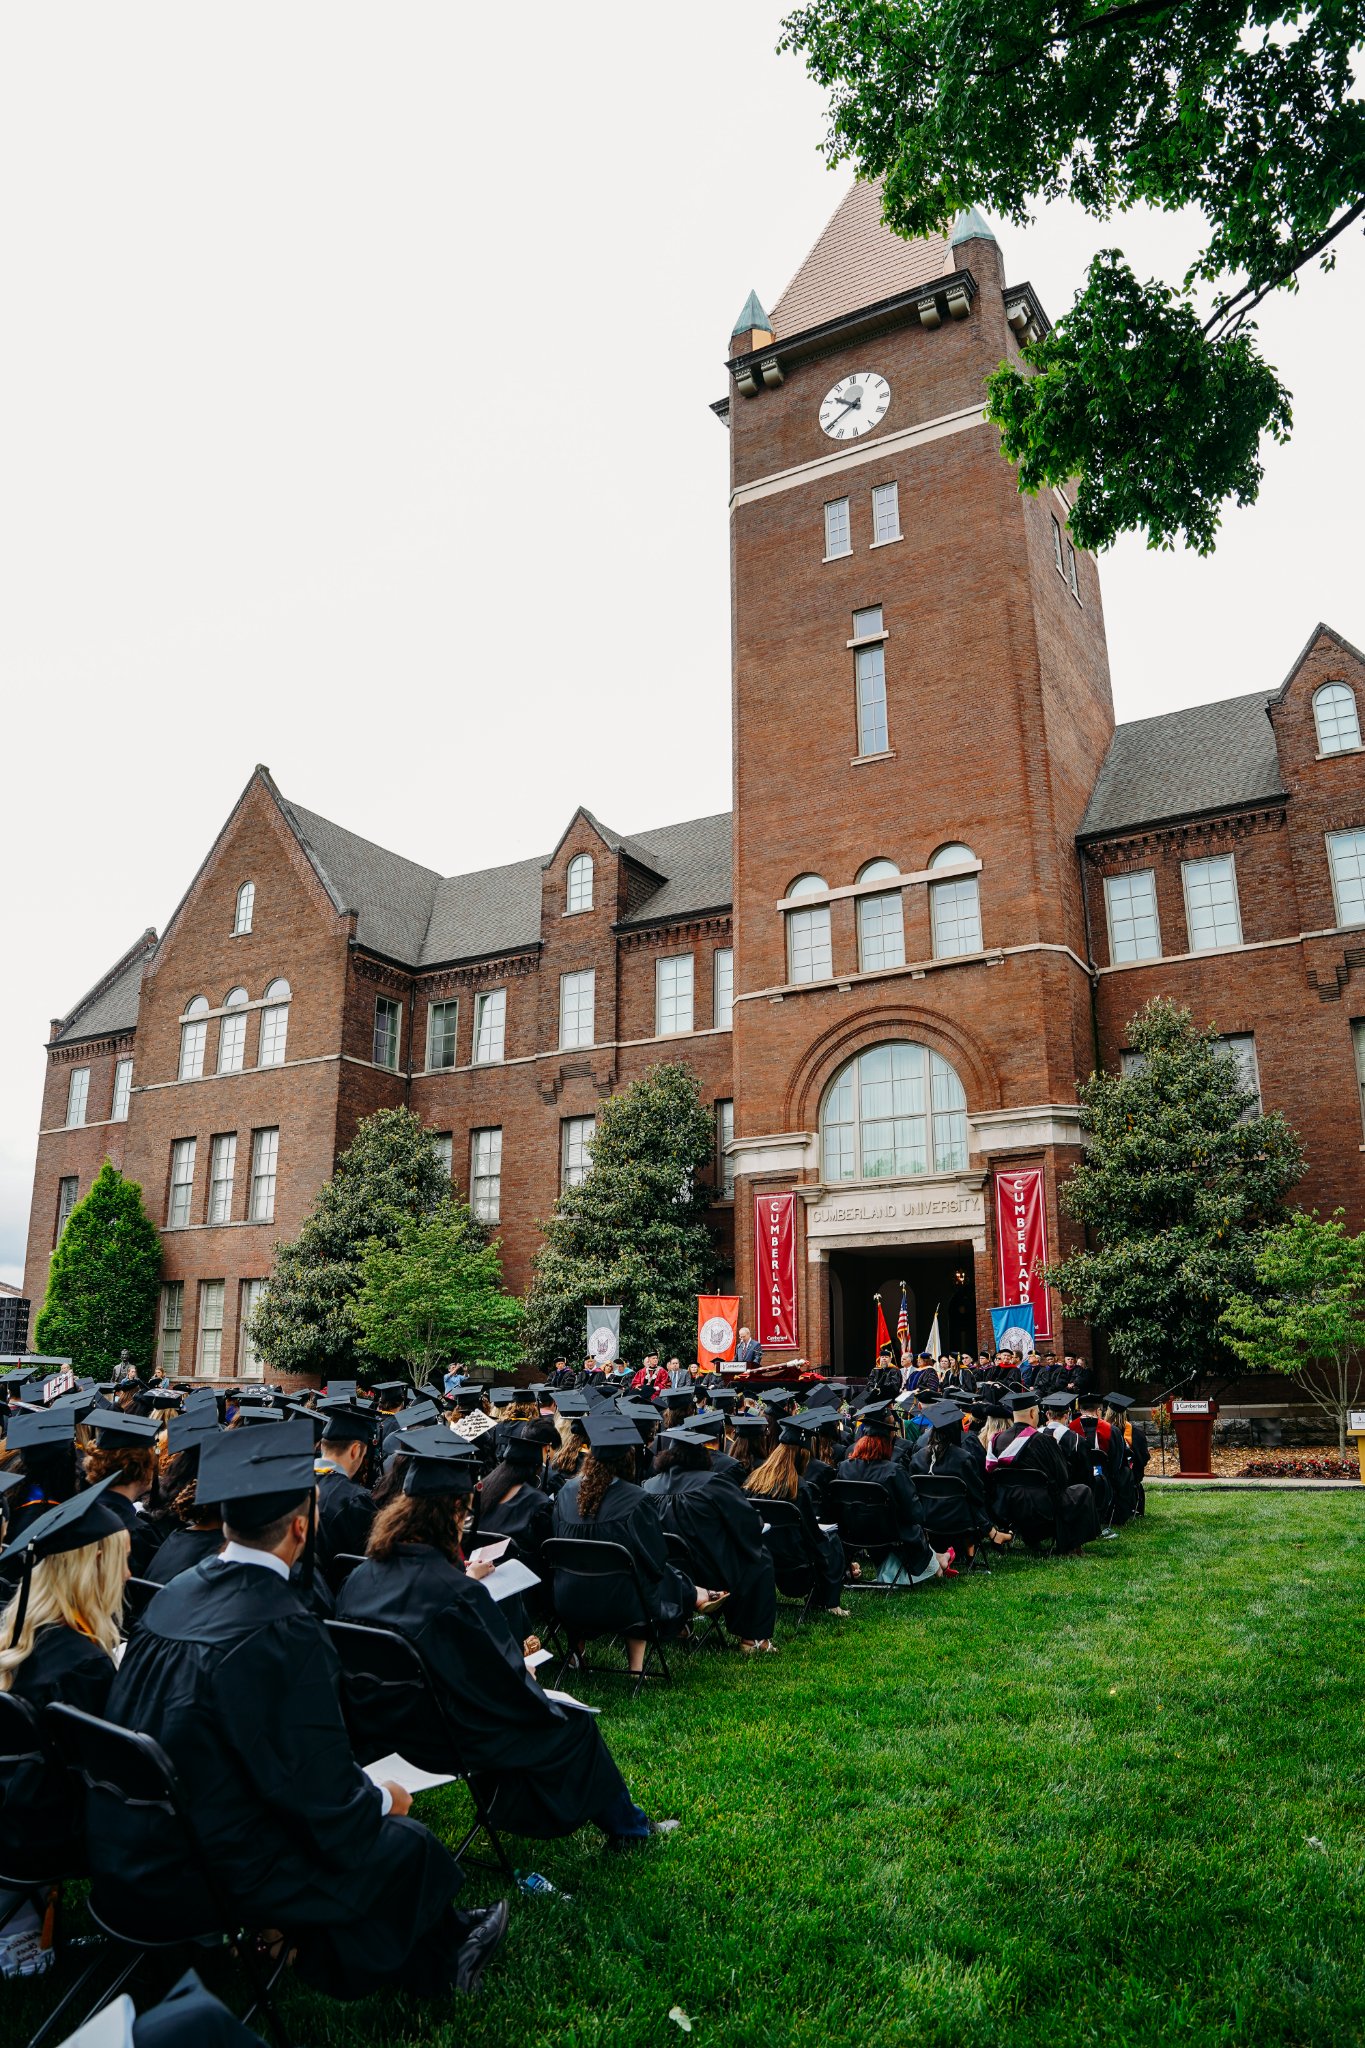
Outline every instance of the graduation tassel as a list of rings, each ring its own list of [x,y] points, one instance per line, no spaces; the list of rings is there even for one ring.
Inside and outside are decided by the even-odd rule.
[[[300,1590],[311,1596],[313,1584],[316,1547],[317,1512],[317,1492],[315,1487],[309,1495],[309,1524],[308,1533],[300,1565]]]
[[[29,1602],[32,1572],[35,1560],[34,1548],[31,1543],[23,1554],[22,1574],[15,1619],[8,1648],[14,1649],[18,1641],[26,1615]]]

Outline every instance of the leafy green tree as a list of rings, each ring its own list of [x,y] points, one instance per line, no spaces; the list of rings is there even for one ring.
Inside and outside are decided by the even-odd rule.
[[[277,1371],[352,1377],[365,1366],[355,1305],[361,1284],[361,1266],[371,1241],[395,1245],[406,1222],[429,1214],[449,1195],[450,1185],[430,1131],[409,1110],[384,1109],[360,1122],[350,1145],[339,1157],[332,1180],[324,1183],[296,1239],[276,1246],[272,1271],[251,1323],[252,1340],[262,1357]]]
[[[1253,1369],[1293,1378],[1336,1425],[1340,1455],[1345,1459],[1348,1412],[1365,1401],[1365,1234],[1348,1236],[1338,1209],[1328,1221],[1299,1211],[1266,1235],[1254,1261],[1254,1290],[1235,1295],[1223,1314],[1223,1325],[1235,1353]]]
[[[697,1294],[715,1290],[720,1262],[707,1217],[714,1191],[699,1178],[714,1152],[713,1114],[700,1098],[696,1078],[681,1064],[665,1062],[604,1104],[598,1118],[590,1168],[583,1182],[563,1193],[546,1228],[526,1306],[526,1347],[534,1365],[543,1371],[558,1357],[583,1359],[586,1309],[590,1303],[621,1304],[621,1355],[636,1361],[648,1350],[695,1356]]]
[[[1061,1205],[1089,1232],[1089,1246],[1048,1269],[1047,1280],[1061,1290],[1068,1309],[1104,1333],[1115,1355],[1130,1372],[1171,1378],[1209,1373],[1225,1366],[1230,1353],[1221,1318],[1231,1299],[1253,1287],[1256,1258],[1270,1230],[1285,1221],[1284,1195],[1304,1170],[1298,1137],[1279,1112],[1258,1114],[1255,1093],[1242,1086],[1234,1062],[1213,1030],[1196,1030],[1187,1010],[1157,998],[1128,1024],[1129,1072],[1093,1074],[1079,1089],[1082,1128],[1090,1138],[1090,1151],[1061,1190]]]
[[[73,1208],[51,1260],[46,1297],[33,1334],[38,1349],[51,1355],[71,1355],[77,1373],[106,1380],[112,1377],[125,1347],[140,1372],[148,1371],[154,1350],[161,1264],[159,1233],[143,1207],[141,1185],[126,1178],[106,1159],[86,1196]]]
[[[512,1370],[520,1360],[521,1303],[503,1290],[499,1245],[490,1241],[465,1204],[447,1196],[431,1214],[402,1220],[395,1243],[372,1240],[363,1254],[354,1313],[364,1350],[375,1360],[404,1362],[420,1384],[451,1358]]]
[[[1252,503],[1260,486],[1259,437],[1288,438],[1290,397],[1256,349],[1249,315],[1274,290],[1292,290],[1306,264],[1332,266],[1336,241],[1365,215],[1365,104],[1353,83],[1365,22],[1360,0],[1109,0],[915,0],[807,0],[785,18],[782,41],[830,93],[829,161],[853,161],[862,177],[884,176],[887,224],[908,237],[944,230],[959,209],[978,202],[1022,223],[1035,203],[1067,196],[1099,221],[1138,205],[1182,215],[1197,245],[1178,284],[1140,283],[1117,249],[1097,254],[1080,295],[1050,334],[1027,351],[1032,377],[1004,365],[990,381],[988,409],[1027,490],[1080,478],[1071,527],[1079,545],[1100,549],[1126,529],[1146,529],[1150,545],[1212,550],[1224,502]]]

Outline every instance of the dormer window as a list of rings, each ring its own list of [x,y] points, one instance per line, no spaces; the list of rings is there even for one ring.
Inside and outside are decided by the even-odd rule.
[[[231,935],[243,935],[251,933],[254,907],[255,887],[254,882],[246,881],[239,888],[236,896],[234,922]]]
[[[567,871],[566,914],[575,914],[593,909],[594,868],[592,858],[586,854],[575,857],[570,863]]]
[[[1361,749],[1361,737],[1357,704],[1353,691],[1343,683],[1333,682],[1320,687],[1314,694],[1312,702],[1320,755],[1329,755]]]

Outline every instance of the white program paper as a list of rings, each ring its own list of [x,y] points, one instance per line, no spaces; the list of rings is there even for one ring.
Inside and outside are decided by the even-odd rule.
[[[422,1770],[397,1753],[393,1753],[365,1766],[366,1775],[377,1785],[387,1782],[396,1783],[409,1793],[413,1794],[454,1782],[453,1774],[437,1774]]]
[[[509,1559],[495,1566],[492,1572],[479,1581],[496,1601],[500,1602],[540,1584],[540,1578],[519,1560]]]
[[[468,1553],[467,1563],[471,1564],[483,1561],[495,1563],[505,1554],[511,1538],[504,1538],[481,1545]]]
[[[544,1688],[545,1696],[558,1704],[596,1715],[601,1713],[600,1708],[590,1706],[565,1692],[551,1688]]]

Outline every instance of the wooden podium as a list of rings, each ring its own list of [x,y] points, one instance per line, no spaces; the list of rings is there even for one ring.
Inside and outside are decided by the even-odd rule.
[[[1210,1399],[1172,1399],[1171,1416],[1178,1449],[1180,1477],[1212,1477],[1213,1473],[1211,1457],[1214,1420],[1218,1412],[1217,1403]]]

